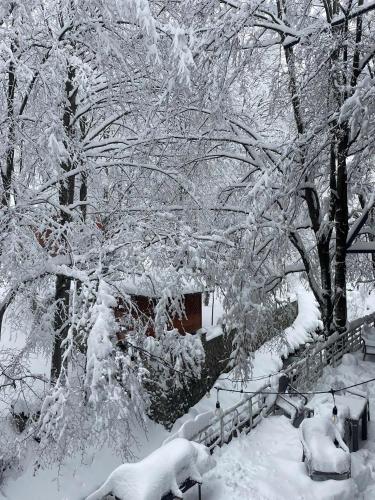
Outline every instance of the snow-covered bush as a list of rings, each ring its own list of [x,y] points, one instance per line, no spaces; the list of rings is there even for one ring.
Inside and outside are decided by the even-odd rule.
[[[101,280],[98,285],[95,300],[91,305],[89,317],[84,321],[76,321],[84,330],[75,334],[78,338],[77,342],[68,336],[65,346],[65,363],[59,378],[45,399],[42,408],[37,432],[41,442],[41,447],[53,454],[56,460],[92,445],[100,447],[105,443],[111,446],[124,457],[129,457],[129,446],[133,439],[133,429],[135,425],[144,425],[148,397],[143,386],[143,379],[147,372],[139,356],[127,348],[119,349],[116,334],[118,326],[115,320],[113,307],[117,304],[110,288],[105,281]],[[81,353],[83,340],[87,348],[86,352]]]
[[[176,330],[169,330],[157,338],[149,337],[146,344],[151,355],[147,360],[147,364],[150,374],[146,386],[150,395],[151,403],[149,413],[152,418],[169,428],[178,417],[185,413],[191,405],[195,403],[202,395],[199,390],[202,371],[205,358],[205,352],[199,334],[194,335],[187,333],[183,336]]]

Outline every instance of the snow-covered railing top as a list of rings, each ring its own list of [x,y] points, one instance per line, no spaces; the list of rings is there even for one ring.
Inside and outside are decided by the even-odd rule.
[[[306,371],[311,371],[312,367],[317,364],[323,367],[329,364],[334,365],[340,363],[342,357],[345,353],[356,350],[360,347],[360,329],[365,325],[375,322],[375,313],[373,313],[349,322],[347,330],[340,334],[336,333],[331,336],[326,342],[319,342],[315,345],[311,346],[306,352],[303,358],[290,365],[285,371],[289,376],[290,374],[295,381],[301,381],[304,374],[306,379],[305,385],[314,382],[314,378],[308,375]]]

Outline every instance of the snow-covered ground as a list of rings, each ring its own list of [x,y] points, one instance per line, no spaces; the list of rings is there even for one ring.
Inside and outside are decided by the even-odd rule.
[[[272,417],[262,422],[250,435],[235,441],[217,453],[218,466],[205,479],[203,500],[237,500],[249,498],[257,500],[265,499],[280,500],[335,498],[335,496],[324,496],[328,484],[313,483],[302,474],[304,467],[300,460],[301,452],[297,431],[291,426],[289,421],[282,417]],[[95,450],[83,459],[79,454],[62,465],[52,464],[49,469],[34,471],[32,465],[35,455],[31,453],[24,472],[0,487],[0,500],[80,500],[104,481],[110,472],[120,464],[121,460],[109,449]],[[309,293],[300,288],[300,312],[292,328],[288,329],[286,338],[297,347],[297,340],[303,343],[319,320],[316,309]],[[133,451],[137,458],[142,459],[158,447],[170,434],[160,426],[150,422],[148,437],[141,430],[137,431],[139,447]],[[280,351],[264,347],[255,360],[254,376],[264,375],[280,368]],[[350,293],[350,320],[375,311],[375,297],[360,292]],[[18,332],[6,325],[0,343],[0,347],[23,347],[24,339],[21,326]],[[213,410],[215,406],[214,393],[210,399],[205,398],[193,408],[190,413],[175,425],[175,432],[182,422],[203,412]],[[349,377],[349,381],[375,376],[375,363],[366,363],[358,367],[358,373],[347,373],[343,367],[343,375]],[[39,373],[49,373],[48,365],[44,357],[36,353],[29,368]],[[360,475],[367,476],[372,465],[364,468],[361,464],[368,459],[365,451],[354,454],[354,476],[356,472],[355,463],[359,462]],[[340,500],[360,498],[356,496],[343,496],[342,489],[355,488],[355,482],[334,483]],[[375,455],[375,428],[370,427],[370,439],[366,445],[369,450],[368,461],[370,465]],[[239,395],[221,393],[223,406],[230,406],[238,401]],[[186,498],[190,500],[196,500],[196,491],[192,491]],[[268,496],[257,496],[257,489],[264,492],[270,491]],[[231,384],[224,376],[220,381],[220,385]],[[371,483],[366,479],[367,489],[371,492]],[[374,454],[371,450],[371,439],[374,439],[373,446]],[[363,498],[375,498],[375,485],[374,494]],[[262,482],[267,483],[267,488],[262,489]],[[311,496],[302,496],[309,494],[305,490],[311,490]],[[246,497],[247,491],[255,493]],[[300,470],[300,476],[293,473]],[[206,317],[210,317],[208,307]],[[258,477],[255,483],[251,478]],[[294,482],[294,476],[300,478]],[[252,456],[252,463],[247,461]],[[284,486],[277,488],[278,483]],[[375,384],[373,390],[375,398]]]
[[[370,421],[368,440],[361,442],[360,450],[351,454],[352,464],[352,479],[341,481],[330,480],[322,482],[312,481],[306,474],[305,465],[302,461],[302,448],[299,437],[299,431],[292,426],[290,420],[283,416],[271,416],[266,418],[249,434],[233,440],[230,444],[215,452],[216,467],[204,476],[202,492],[204,500],[353,500],[373,500],[375,496],[375,421]],[[346,355],[343,364],[336,368],[327,367],[322,378],[317,384],[317,389],[328,389],[352,384],[375,377],[375,361],[362,362],[360,353],[354,355]],[[370,414],[375,416],[375,381],[360,388],[368,393],[370,400]],[[191,491],[185,498],[189,500],[196,500],[196,491]]]
[[[122,463],[120,458],[107,448],[93,450],[83,457],[78,453],[76,457],[61,465],[51,464],[51,468],[34,470],[32,466],[36,456],[30,451],[29,461],[24,464],[25,472],[20,475],[15,475],[14,479],[9,479],[5,485],[0,486],[0,500],[81,500],[101,485],[112,471]],[[169,433],[162,426],[149,421],[149,429],[147,437],[140,428],[137,433],[139,446],[132,451],[137,458],[142,459],[160,446]]]

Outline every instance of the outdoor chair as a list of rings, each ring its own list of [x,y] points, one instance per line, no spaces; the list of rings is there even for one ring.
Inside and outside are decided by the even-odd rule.
[[[349,479],[351,475],[351,459],[349,450],[342,438],[337,427],[328,416],[314,416],[314,417],[303,421],[300,428],[300,438],[303,449],[303,454],[302,461],[305,462],[307,473],[312,480],[321,481],[330,479],[339,480]]]
[[[298,428],[303,420],[312,416],[313,412],[312,410],[306,407],[308,401],[306,397],[302,394],[290,384],[290,378],[285,374],[281,374],[278,380],[278,386],[277,391],[279,394],[273,398],[272,405],[270,405],[268,413],[272,410],[279,409],[287,416],[290,418],[294,427]]]
[[[367,440],[368,434],[368,421],[370,420],[369,401],[367,394],[357,388],[352,388],[352,389],[339,392],[343,395],[336,396],[336,400],[342,398],[343,398],[344,402],[349,408],[349,415],[346,422],[347,426],[344,438],[345,442],[348,444],[350,451],[357,451],[359,448],[359,429],[361,428],[361,440]]]
[[[365,360],[366,356],[370,355],[373,356],[375,355],[375,328],[373,327],[368,327],[367,325],[361,329],[361,339],[363,354],[363,360]]]

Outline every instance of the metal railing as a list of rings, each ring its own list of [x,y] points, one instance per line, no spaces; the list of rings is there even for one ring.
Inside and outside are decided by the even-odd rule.
[[[306,350],[303,358],[290,365],[284,371],[291,379],[294,387],[302,391],[310,388],[322,374],[326,365],[336,366],[340,364],[344,354],[358,350],[361,345],[361,329],[364,325],[375,322],[375,313],[350,322],[346,331],[341,334],[334,334],[326,342],[318,342]],[[220,414],[214,417],[210,423],[193,436],[191,440],[204,444],[212,451],[218,446],[228,443],[242,431],[249,432],[255,427],[261,418],[261,412],[264,407],[265,397],[263,393],[271,388],[269,381],[267,381],[253,393],[244,395],[239,402],[224,411],[220,409]]]

